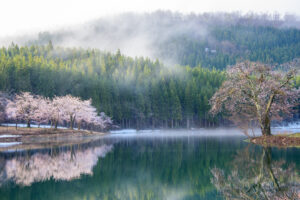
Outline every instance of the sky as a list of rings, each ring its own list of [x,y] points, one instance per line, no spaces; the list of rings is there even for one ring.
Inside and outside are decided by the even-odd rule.
[[[29,34],[34,32],[50,30],[83,23],[90,20],[109,15],[115,15],[119,13],[130,12],[150,12],[158,10],[168,10],[186,13],[195,12],[193,13],[214,12],[223,11],[227,12],[238,11],[242,13],[253,12],[260,13],[264,12],[271,13],[277,12],[281,14],[293,14],[300,15],[300,0],[104,0],[18,0],[1,0],[0,9],[0,37],[12,36],[16,35]]]

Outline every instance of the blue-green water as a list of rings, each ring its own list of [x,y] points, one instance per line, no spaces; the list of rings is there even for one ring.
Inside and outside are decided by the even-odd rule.
[[[296,199],[300,189],[299,171],[300,167],[300,149],[292,148],[288,149],[264,148],[243,142],[244,137],[238,136],[233,137],[211,136],[212,137],[194,135],[184,136],[163,136],[149,137],[151,133],[146,137],[138,137],[122,135],[108,136],[102,139],[84,144],[46,149],[11,152],[0,152],[0,200],[15,199],[50,200],[85,199],[89,200],[100,199],[134,199],[138,200],[159,199],[173,200],[180,199],[188,200],[205,199],[274,199],[285,196]]]

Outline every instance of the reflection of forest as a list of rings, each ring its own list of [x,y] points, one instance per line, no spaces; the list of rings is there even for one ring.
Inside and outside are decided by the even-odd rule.
[[[239,139],[234,142],[230,140],[219,140],[207,138],[186,138],[132,139],[122,139],[115,141],[113,151],[107,154],[103,159],[99,159],[98,163],[93,169],[93,176],[83,176],[79,179],[75,179],[71,181],[61,181],[57,182],[53,180],[46,181],[41,183],[33,184],[29,187],[22,187],[10,188],[0,187],[0,194],[4,200],[9,199],[18,199],[17,196],[26,196],[30,199],[29,194],[34,195],[35,199],[56,199],[54,200],[66,199],[66,195],[70,199],[115,199],[134,200],[171,199],[169,200],[184,199],[194,200],[199,199],[222,199],[218,197],[214,187],[210,182],[210,168],[216,165],[226,169],[225,163],[229,163],[236,149],[243,142]]]
[[[232,169],[227,173],[223,170],[219,168],[213,168],[211,171],[213,175],[212,182],[220,193],[227,199],[234,200],[234,199],[251,200],[261,199],[272,200],[293,200],[300,199],[300,180],[299,173],[294,163],[287,164],[285,160],[272,161],[272,155],[271,148],[264,147],[261,152],[252,151],[247,148],[243,150],[239,151],[232,164]]]
[[[24,187],[4,185],[0,188],[0,192],[1,200],[16,199],[39,199],[48,200],[85,199],[152,200],[174,200],[178,199],[185,200],[214,199],[213,200],[224,199],[219,195],[211,181],[212,176],[211,169],[215,167],[222,169],[227,173],[232,167],[232,162],[238,149],[244,149],[248,144],[243,142],[240,138],[199,138],[195,137],[173,138],[161,138],[135,139],[119,138],[113,141],[111,138],[105,140],[100,144],[90,145],[81,152],[86,152],[91,148],[108,144],[113,144],[113,150],[106,154],[103,158],[98,160],[92,171],[93,175],[83,175],[79,178],[68,181],[57,181],[52,179],[32,184],[28,187]],[[248,158],[246,156],[243,161],[245,166]],[[276,154],[284,159],[288,156]]]
[[[81,174],[92,174],[92,169],[97,163],[99,157],[103,157],[112,149],[112,145],[103,145],[98,147],[81,150],[72,148],[68,151],[59,152],[55,150],[49,152],[51,153],[36,153],[32,155],[28,156],[16,156],[10,159],[3,161],[2,165],[2,169],[0,172],[0,185],[7,182],[13,182],[17,184],[24,185],[30,185],[35,182],[50,180],[51,178],[55,180],[71,180],[80,177]]]

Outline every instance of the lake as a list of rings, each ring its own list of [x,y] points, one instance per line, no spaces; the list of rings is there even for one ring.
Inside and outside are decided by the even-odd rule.
[[[100,139],[81,144],[32,150],[24,150],[0,152],[0,200],[14,199],[50,200],[84,199],[89,200],[102,199],[106,200],[113,199],[147,200],[152,199],[180,200],[213,199],[278,199],[286,197],[292,199],[298,199],[300,194],[300,149],[294,148],[285,149],[271,148],[265,148],[244,142],[245,137],[233,130],[221,131],[213,130],[207,131],[166,131],[122,132],[111,134]]]

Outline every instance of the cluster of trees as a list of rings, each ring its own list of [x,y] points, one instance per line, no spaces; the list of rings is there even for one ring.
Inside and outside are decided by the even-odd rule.
[[[93,104],[99,112],[103,112],[112,118],[116,124],[123,128],[168,127],[191,126],[195,124],[201,126],[211,126],[218,123],[219,116],[212,118],[208,113],[210,107],[208,103],[209,100],[225,78],[224,72],[213,69],[211,70],[202,67],[176,66],[166,67],[158,61],[152,61],[147,58],[133,58],[122,55],[119,51],[115,54],[107,53],[94,49],[74,49],[54,47],[50,43],[46,46],[28,46],[20,47],[16,45],[0,49],[0,90],[8,92],[18,93],[22,91],[28,91],[34,94],[49,97],[70,95],[93,100]]]
[[[52,99],[47,98],[37,95],[33,95],[28,92],[24,92],[16,95],[12,100],[7,100],[6,108],[5,109],[7,120],[13,121],[17,123],[20,122],[26,122],[29,128],[31,123],[42,124],[49,124],[51,121],[51,127],[57,128],[58,124],[63,124],[67,123],[72,130],[75,124],[76,124],[79,130],[84,123],[86,127],[93,126],[99,127],[101,130],[108,128],[112,124],[112,120],[103,113],[97,114],[96,108],[91,105],[91,100],[87,100],[83,101],[80,98],[69,95],[63,96],[57,96]]]

